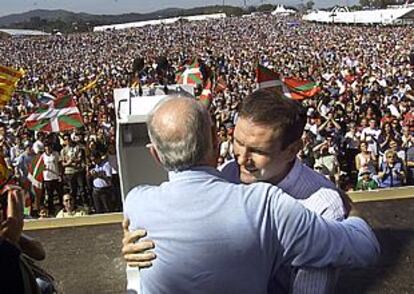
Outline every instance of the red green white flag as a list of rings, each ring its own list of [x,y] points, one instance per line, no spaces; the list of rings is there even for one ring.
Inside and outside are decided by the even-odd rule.
[[[294,78],[284,78],[283,81],[285,87],[284,88],[284,95],[292,99],[297,100],[301,100],[312,97],[317,94],[321,91],[321,88],[314,82],[306,80],[302,80]]]
[[[282,82],[279,74],[259,64],[257,67],[256,72],[256,79],[257,87],[258,89],[262,89],[276,87],[282,87]]]
[[[208,79],[206,84],[199,98],[199,99],[202,103],[208,107],[210,106],[212,99],[212,84],[210,79]]]
[[[202,74],[200,70],[200,66],[198,61],[196,57],[192,62],[182,73],[178,74],[177,81],[178,84],[191,85],[196,87],[203,84],[203,78]]]
[[[215,89],[214,89],[216,93],[219,93],[224,91],[227,87],[227,83],[223,76],[219,76],[216,81]]]
[[[31,130],[47,132],[60,132],[82,127],[83,125],[82,119],[78,108],[73,100],[71,96],[62,96],[48,104],[40,107],[27,118],[25,122],[27,127]]]
[[[43,185],[43,172],[45,168],[45,164],[43,158],[43,154],[39,154],[33,158],[28,168],[28,178],[32,185],[38,189],[42,189]]]
[[[43,176],[43,172],[45,168],[45,162],[44,164],[43,154],[39,154],[33,158],[28,168],[28,173],[27,180],[23,182],[23,186],[28,192],[32,194],[35,200],[34,203],[34,209],[39,209],[40,201],[41,197],[43,193],[43,182],[44,178]]]

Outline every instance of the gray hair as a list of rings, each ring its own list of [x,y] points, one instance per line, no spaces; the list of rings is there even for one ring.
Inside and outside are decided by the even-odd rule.
[[[207,109],[199,102],[192,98],[172,96],[169,96],[158,103],[149,115],[147,122],[149,136],[152,143],[158,154],[160,161],[167,170],[172,171],[178,171],[187,169],[193,166],[199,165],[208,155],[212,150],[211,119]],[[168,108],[168,104],[179,105],[167,113],[174,122],[167,125],[160,122],[161,118],[164,114],[159,114],[158,111],[164,107]],[[185,108],[181,111],[180,106]]]

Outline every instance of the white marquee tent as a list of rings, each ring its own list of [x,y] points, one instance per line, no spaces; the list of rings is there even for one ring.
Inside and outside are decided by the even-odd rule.
[[[48,33],[36,30],[18,29],[0,29],[0,32],[13,37],[24,36],[38,36],[51,35]]]
[[[402,7],[383,9],[371,10],[355,11],[351,12],[345,7],[335,7],[331,12],[323,11],[316,11],[303,16],[302,20],[309,21],[327,23],[336,23],[359,24],[398,24],[406,22],[414,22],[414,7]]]
[[[176,22],[180,20],[192,21],[196,21],[210,19],[219,19],[227,17],[225,13],[216,13],[218,14],[196,15],[194,16],[178,17],[163,19],[143,21],[120,24],[107,25],[94,27],[93,31],[99,31],[112,30],[112,29],[116,30],[132,28],[139,27],[143,27],[149,25],[171,24]]]
[[[284,16],[294,14],[296,13],[296,11],[291,9],[287,9],[282,5],[278,5],[275,10],[270,13],[274,16]]]

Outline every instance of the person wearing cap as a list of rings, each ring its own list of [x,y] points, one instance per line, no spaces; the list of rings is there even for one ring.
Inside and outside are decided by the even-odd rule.
[[[378,184],[371,176],[371,172],[366,166],[359,171],[359,176],[358,174],[359,179],[356,185],[355,190],[362,190],[362,191],[378,189]]]

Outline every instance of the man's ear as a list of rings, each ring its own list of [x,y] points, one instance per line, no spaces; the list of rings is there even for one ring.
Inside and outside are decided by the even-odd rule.
[[[289,145],[287,148],[289,158],[290,158],[294,159],[299,152],[303,147],[303,142],[302,138],[299,138],[299,139]]]
[[[219,145],[217,135],[217,129],[214,123],[211,128],[211,134],[213,150],[214,156],[218,158],[219,152]]]
[[[161,162],[157,151],[153,144],[150,143],[145,146],[148,148],[148,149],[151,155],[156,162],[160,165],[162,165],[162,163]]]

